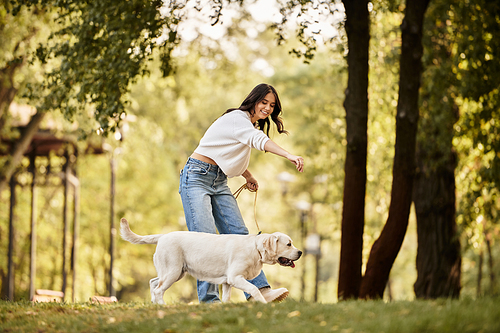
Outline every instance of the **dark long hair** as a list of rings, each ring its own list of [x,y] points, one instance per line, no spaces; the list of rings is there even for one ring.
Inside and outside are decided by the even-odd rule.
[[[249,94],[244,100],[241,104],[239,108],[232,108],[227,110],[224,114],[228,113],[232,111],[237,110],[248,111],[252,116],[255,112],[255,107],[259,102],[263,100],[268,93],[273,93],[275,97],[275,104],[274,109],[270,116],[272,120],[276,125],[279,133],[289,133],[284,129],[284,125],[281,117],[279,116],[282,111],[281,104],[279,99],[278,94],[274,87],[268,84],[263,83],[256,86]],[[269,136],[270,124],[269,116],[268,118],[258,120],[258,128],[263,131]]]

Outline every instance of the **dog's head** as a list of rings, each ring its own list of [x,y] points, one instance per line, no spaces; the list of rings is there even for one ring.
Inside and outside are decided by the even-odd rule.
[[[278,263],[283,266],[295,267],[294,261],[298,260],[301,256],[303,252],[294,247],[291,239],[288,235],[278,232],[271,234],[262,234],[257,237],[257,248],[261,255],[263,264],[264,263],[272,265]]]

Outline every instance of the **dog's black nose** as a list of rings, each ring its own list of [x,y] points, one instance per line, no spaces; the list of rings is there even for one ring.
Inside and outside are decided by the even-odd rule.
[[[300,258],[303,252],[302,251],[298,251],[298,256],[299,254],[298,258]]]

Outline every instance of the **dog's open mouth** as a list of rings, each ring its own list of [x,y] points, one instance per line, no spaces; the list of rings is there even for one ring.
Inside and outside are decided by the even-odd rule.
[[[294,268],[295,266],[294,262],[291,260],[287,258],[283,257],[279,257],[278,259],[278,263],[282,266],[288,266]]]

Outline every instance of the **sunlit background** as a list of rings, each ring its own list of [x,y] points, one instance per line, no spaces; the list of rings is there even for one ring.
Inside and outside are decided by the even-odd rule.
[[[287,150],[305,158],[305,172],[299,175],[290,163],[272,154],[254,151],[249,168],[260,183],[254,217],[254,193],[243,192],[237,200],[251,234],[257,232],[255,217],[264,233],[279,231],[290,234],[298,248],[307,250],[294,269],[277,266],[265,266],[264,270],[272,286],[289,288],[291,298],[329,303],[337,301],[337,295],[345,147],[345,111],[343,105],[347,77],[343,31],[339,23],[343,20],[343,9],[340,3],[334,16],[321,15],[321,7],[298,18],[314,22],[305,33],[315,38],[318,47],[314,59],[307,63],[291,51],[302,46],[292,38],[280,45],[269,25],[281,21],[281,14],[273,1],[261,0],[246,4],[246,13],[229,5],[223,9],[219,22],[213,25],[213,8],[200,1],[196,8],[186,8],[191,17],[179,26],[182,42],[174,52],[175,74],[164,79],[160,74],[158,60],[150,64],[150,75],[139,80],[132,89],[126,117],[119,132],[105,139],[107,150],[103,155],[80,155],[77,169],[81,189],[79,242],[76,280],[69,285],[75,284],[75,300],[84,301],[95,295],[107,295],[109,279],[110,207],[111,159],[116,166],[115,225],[121,217],[127,218],[133,231],[139,234],[154,234],[186,229],[179,192],[179,172],[209,125],[228,108],[237,107],[254,86],[265,81],[277,88],[283,107],[283,118],[288,135],[271,134],[271,138]],[[399,55],[401,14],[371,10],[372,36],[370,60],[368,173],[364,243],[364,263],[387,218],[391,189],[395,134],[395,117],[398,94],[398,70],[394,65]],[[63,190],[57,177],[61,157],[52,156],[38,161],[50,181],[39,189],[38,210],[37,288],[58,289],[61,284],[61,267]],[[116,245],[113,272],[113,284],[118,299],[125,301],[149,301],[149,280],[156,276],[152,260],[155,247],[151,245],[131,245],[115,235]],[[29,280],[29,210],[30,204],[29,175],[19,175],[20,186],[17,200],[15,246],[15,298],[28,298]],[[408,231],[402,248],[392,270],[384,298],[388,300],[409,300],[414,298],[413,286],[417,277],[415,264],[417,245],[415,218],[412,210]],[[165,297],[166,303],[197,302],[195,280],[187,276],[167,291]],[[473,246],[464,249],[462,295],[474,294],[476,258]],[[52,113],[44,125],[67,130],[96,127],[85,117],[79,117],[74,124],[67,124],[61,115]],[[7,254],[8,202],[2,201],[0,208],[0,253]],[[233,192],[245,182],[241,176],[228,181]],[[242,291],[233,291],[232,301],[244,301]],[[6,270],[6,255],[0,257],[1,270]],[[463,152],[470,148],[465,142],[458,142]],[[296,22],[290,22],[288,34],[292,35]],[[459,184],[457,190],[459,195],[467,189]]]

